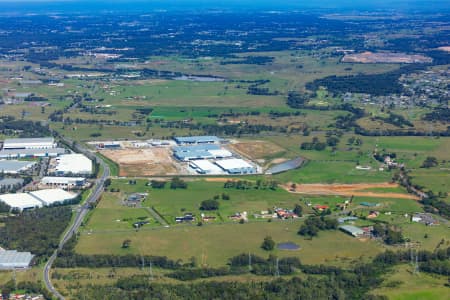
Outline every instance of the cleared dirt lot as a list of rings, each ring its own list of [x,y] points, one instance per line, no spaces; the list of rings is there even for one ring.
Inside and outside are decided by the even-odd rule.
[[[381,192],[363,191],[369,189],[373,189],[380,188],[378,189],[388,188],[397,188],[399,184],[391,183],[375,183],[373,184],[296,184],[296,189],[292,191],[291,184],[283,185],[282,187],[290,192],[294,193],[315,195],[328,195],[355,196],[370,197],[385,198],[408,199],[419,200],[416,196],[409,194],[389,192]]]
[[[263,163],[265,162],[264,158],[270,156],[281,154],[286,150],[273,143],[264,141],[247,141],[249,142],[243,141],[245,142],[241,142],[230,144],[229,147],[230,149],[252,160],[256,160]]]
[[[352,54],[348,54],[343,57],[342,62],[355,63],[426,63],[432,60],[430,58],[422,55],[411,55],[403,53],[393,53],[385,52],[375,53],[367,51],[362,53]]]
[[[119,176],[144,176],[173,175],[186,173],[171,156],[170,150],[167,148],[158,148],[133,149],[107,150],[100,151],[101,154],[116,162],[120,168]]]

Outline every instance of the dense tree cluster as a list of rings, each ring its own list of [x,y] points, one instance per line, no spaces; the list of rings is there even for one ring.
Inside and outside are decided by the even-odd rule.
[[[224,184],[224,188],[228,189],[247,190],[251,189],[264,190],[276,190],[278,186],[277,182],[273,180],[265,180],[258,179],[256,182],[244,180],[227,180]]]
[[[373,230],[372,232],[376,238],[377,237],[378,237],[382,239],[386,244],[390,245],[402,243],[405,241],[402,234],[400,229],[396,227],[388,225],[381,223],[377,223],[373,226]]]
[[[205,210],[208,211],[212,210],[216,210],[218,209],[220,204],[219,201],[218,201],[214,199],[209,199],[201,202],[200,207],[201,210]]]
[[[40,122],[36,122],[24,120],[15,120],[14,117],[9,116],[5,116],[0,118],[0,133],[4,135],[11,136],[17,135],[21,138],[43,137],[51,135],[51,133],[48,126],[43,126]]]
[[[322,217],[310,217],[306,219],[304,224],[302,224],[298,232],[299,235],[312,237],[317,236],[320,230],[333,230],[337,229],[338,225],[338,223],[336,219]]]
[[[3,219],[4,226],[0,227],[0,242],[1,246],[7,249],[16,249],[20,251],[28,251],[37,256],[39,260],[49,256],[58,247],[60,235],[61,235],[71,220],[72,212],[70,207],[47,207],[33,210],[25,211],[17,216],[11,216]]]
[[[312,142],[304,142],[300,145],[300,149],[305,150],[311,150],[322,151],[326,149],[327,144],[323,142],[322,141],[321,143],[317,137],[313,137]]]
[[[180,178],[179,177],[175,177],[171,179],[170,184],[170,189],[187,189],[188,186],[186,182]]]

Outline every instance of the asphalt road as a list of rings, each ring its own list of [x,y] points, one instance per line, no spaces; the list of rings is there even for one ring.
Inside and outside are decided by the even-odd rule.
[[[43,272],[44,282],[47,288],[53,295],[59,299],[65,299],[55,288],[52,284],[50,276],[50,271],[55,260],[57,256],[59,250],[61,250],[67,241],[77,232],[90,208],[90,204],[95,203],[100,197],[104,189],[104,181],[108,178],[110,174],[110,170],[108,165],[101,159],[97,158],[97,160],[103,168],[104,171],[101,177],[97,179],[91,191],[91,193],[83,205],[79,208],[77,212],[74,220],[66,232],[62,237],[59,244],[58,249],[56,249],[45,265]],[[87,155],[88,157],[92,158],[93,154],[89,150],[85,149],[78,145],[75,147],[77,151]],[[66,142],[72,142],[66,139],[65,139]]]

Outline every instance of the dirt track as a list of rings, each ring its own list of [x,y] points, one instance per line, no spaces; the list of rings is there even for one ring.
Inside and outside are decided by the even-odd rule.
[[[327,195],[356,196],[368,197],[385,198],[408,199],[419,200],[416,196],[409,194],[398,193],[392,192],[383,192],[363,191],[367,189],[382,188],[394,188],[398,187],[398,184],[392,183],[376,183],[372,184],[364,183],[362,184],[296,184],[296,188],[294,192],[291,188],[291,184],[282,185],[283,188],[292,193],[307,194],[314,195]]]

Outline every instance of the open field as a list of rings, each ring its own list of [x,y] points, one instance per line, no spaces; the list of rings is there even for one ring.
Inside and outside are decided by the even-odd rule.
[[[100,150],[100,153],[118,164],[120,169],[119,176],[144,176],[167,175],[174,175],[183,173],[178,164],[176,164],[169,151],[167,148],[163,148],[151,147],[153,148],[137,149],[104,150]]]
[[[367,189],[388,188],[397,188],[399,185],[395,183],[378,183],[374,184],[331,184],[327,185],[323,184],[296,184],[295,191],[290,184],[281,186],[291,193],[306,194],[331,195],[352,196],[369,197],[386,198],[409,199],[418,200],[418,197],[410,194],[400,193],[387,192],[363,191]]]
[[[76,249],[77,252],[89,254],[104,253],[124,254],[129,253],[142,253],[154,255],[164,255],[174,259],[180,258],[186,261],[194,255],[200,263],[212,266],[220,266],[225,264],[230,257],[243,253],[251,252],[266,257],[267,253],[259,247],[266,235],[272,236],[276,242],[283,242],[290,241],[298,243],[302,248],[298,252],[275,250],[271,252],[279,257],[298,256],[305,264],[322,263],[339,264],[341,258],[347,261],[361,257],[367,258],[375,255],[382,250],[372,241],[362,242],[338,231],[320,233],[320,237],[312,240],[307,240],[296,234],[301,222],[287,222],[257,222],[245,224],[233,224],[194,226],[183,226],[150,230],[131,231],[127,233],[114,232],[102,233],[82,234]],[[132,246],[128,249],[121,249],[121,243],[126,238],[130,239]]]
[[[386,274],[384,283],[383,283],[381,288],[375,290],[370,294],[379,295],[384,295],[393,300],[413,300],[417,299],[432,300],[443,300],[448,299],[448,289],[445,285],[447,281],[445,276],[439,276],[427,274],[425,273],[413,274],[411,265],[402,265],[395,268],[395,272],[391,272],[390,274]]]
[[[283,148],[273,143],[265,141],[238,141],[240,142],[230,144],[229,147],[234,151],[252,160],[255,160],[263,164],[265,163],[273,157],[277,157],[276,161],[280,162],[284,159],[280,157],[286,152]]]

